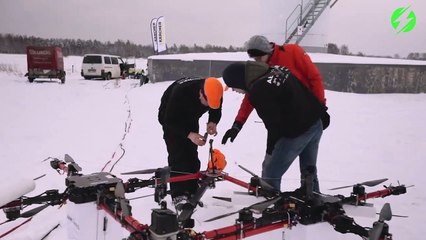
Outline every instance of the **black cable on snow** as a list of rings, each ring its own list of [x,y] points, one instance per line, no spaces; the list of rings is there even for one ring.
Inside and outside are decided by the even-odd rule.
[[[59,223],[56,225],[45,234],[40,240],[42,240],[46,239],[46,236],[47,238],[50,234],[52,232],[60,226],[60,223]]]
[[[128,97],[129,92],[136,87],[130,88],[127,94],[126,92],[124,104],[127,104],[128,108],[127,113],[128,111],[128,115],[126,120],[124,124],[124,132],[120,142],[116,148],[109,161],[107,161],[101,171],[103,172],[106,168],[113,160],[119,148],[122,152],[122,153],[118,159],[114,161],[114,163],[108,172],[112,172],[113,169],[118,162],[122,159],[125,154],[126,151],[124,147],[124,142],[126,138],[128,133],[130,132],[131,126],[133,120],[131,114],[131,106],[130,101]]]
[[[115,166],[122,158],[125,154],[126,150],[125,152],[125,149],[124,149],[122,144],[120,144],[120,147],[122,151],[122,155],[117,159],[110,169],[109,172],[113,172],[112,171]]]
[[[2,238],[6,236],[11,233],[17,229],[21,227],[32,220],[32,217],[29,218],[20,224],[14,227],[1,235],[0,234],[0,238]]]

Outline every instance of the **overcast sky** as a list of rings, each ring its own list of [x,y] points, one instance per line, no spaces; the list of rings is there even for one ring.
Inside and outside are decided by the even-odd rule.
[[[167,44],[205,45],[210,44],[224,46],[243,46],[244,42],[254,34],[261,34],[278,43],[283,43],[285,36],[285,25],[287,17],[301,0],[216,0],[212,1],[194,0],[64,0],[0,0],[0,33],[9,33],[48,38],[77,38],[104,41],[126,40],[145,45],[151,43],[150,22],[153,17],[165,16]],[[328,42],[348,45],[351,52],[356,53],[360,51],[367,54],[386,55],[399,54],[404,57],[410,52],[426,52],[426,0],[338,0],[335,6],[326,10],[317,24],[310,32],[309,37],[301,44],[310,45],[323,45]],[[391,15],[397,8],[409,6],[416,16],[418,22],[411,32],[397,34],[390,22]],[[305,4],[310,0],[302,0]]]

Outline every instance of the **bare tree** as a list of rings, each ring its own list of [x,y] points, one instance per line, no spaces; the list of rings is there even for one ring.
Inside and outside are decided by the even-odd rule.
[[[343,55],[351,55],[351,52],[350,54],[348,46],[344,44],[345,45],[342,45],[340,49],[340,53]]]
[[[327,46],[327,53],[336,54],[340,54],[340,51],[337,45],[333,43],[328,43]]]

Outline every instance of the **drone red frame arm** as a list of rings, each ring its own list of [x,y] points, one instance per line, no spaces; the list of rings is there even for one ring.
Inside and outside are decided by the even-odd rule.
[[[131,216],[122,216],[122,215],[121,211],[116,210],[116,214],[104,203],[100,202],[98,206],[98,207],[106,212],[111,216],[117,221],[122,224],[123,227],[131,233],[135,233],[141,232],[149,228],[149,226],[145,224],[142,224],[137,220]]]
[[[209,173],[202,171],[204,172],[200,172],[189,174],[177,176],[171,176],[168,182],[171,183],[185,181],[190,180],[199,179],[207,177]],[[216,175],[223,178],[223,179],[233,183],[251,191],[255,192],[257,188],[252,186],[248,183],[240,180],[230,176],[227,174],[223,172],[217,171],[219,172],[213,173]]]
[[[240,237],[248,237],[278,229],[287,227],[289,224],[289,220],[284,220],[260,227],[256,227],[254,223],[238,224],[218,229],[203,232],[199,238],[195,238],[198,240],[212,239],[229,240],[237,240],[242,238]]]

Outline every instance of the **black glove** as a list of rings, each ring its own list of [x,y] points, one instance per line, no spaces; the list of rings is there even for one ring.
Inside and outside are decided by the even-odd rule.
[[[329,126],[330,122],[330,115],[327,113],[328,107],[324,106],[324,111],[322,115],[321,116],[322,126],[323,124],[323,130],[324,130]]]
[[[230,137],[230,141],[233,142],[236,137],[241,129],[242,128],[242,124],[238,122],[234,122],[233,126],[228,130],[227,130],[222,139],[222,144],[226,144],[227,141]]]

